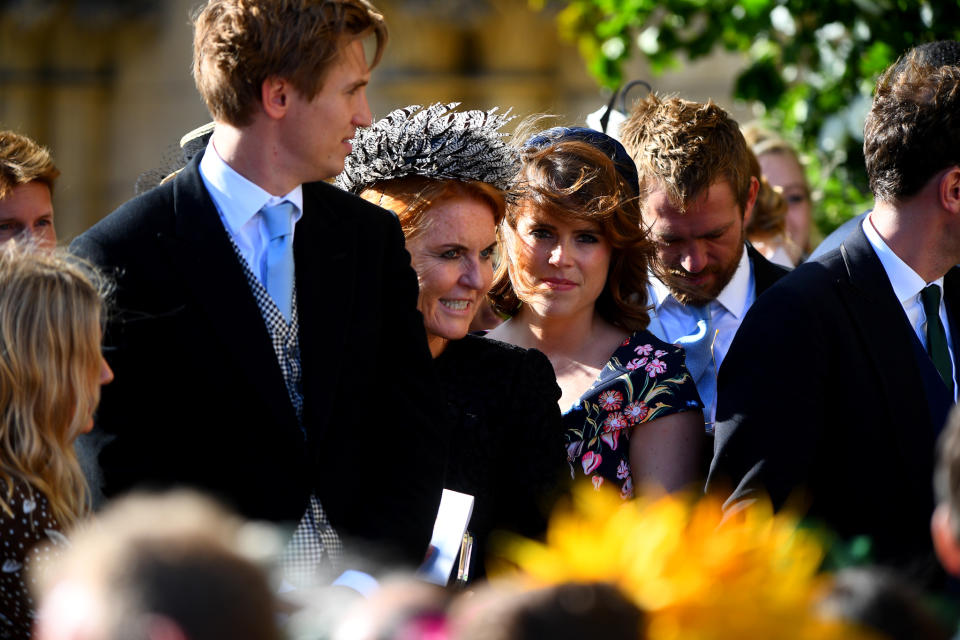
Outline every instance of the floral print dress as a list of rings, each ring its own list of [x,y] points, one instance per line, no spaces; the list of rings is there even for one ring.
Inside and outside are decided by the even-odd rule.
[[[680,412],[702,409],[703,405],[697,392],[695,384],[685,365],[685,356],[682,347],[665,343],[645,330],[632,333],[615,351],[593,384],[563,416],[568,459],[572,479],[577,480],[582,473],[598,488],[608,482],[618,486],[622,499],[631,499],[634,493],[629,456],[629,438],[633,428],[650,420]]]

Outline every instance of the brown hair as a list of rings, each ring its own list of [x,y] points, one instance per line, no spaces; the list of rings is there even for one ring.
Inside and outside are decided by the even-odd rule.
[[[763,176],[759,162],[753,152],[748,151],[750,158],[751,174],[759,180],[759,189],[750,220],[745,229],[748,236],[768,237],[784,232],[786,227],[787,203],[780,191],[770,185],[767,179]]]
[[[376,183],[362,192],[361,197],[397,214],[405,237],[408,241],[424,231],[426,227],[425,213],[440,202],[459,197],[466,197],[481,200],[489,206],[494,217],[495,224],[499,224],[505,215],[505,198],[504,193],[487,183],[476,181],[463,181],[451,179],[435,179],[412,175]]]
[[[28,137],[8,130],[0,132],[0,199],[6,198],[15,187],[34,181],[38,181],[46,185],[52,193],[55,181],[61,173],[54,164],[49,151]]]
[[[366,0],[210,0],[195,16],[193,75],[198,89],[214,119],[240,127],[250,123],[256,106],[260,102],[262,82],[271,77],[285,78],[306,99],[313,99],[321,89],[327,71],[349,41],[375,34],[377,47],[370,69],[379,62],[387,40],[387,30],[382,15]]]
[[[864,154],[871,190],[879,201],[894,201],[914,195],[938,172],[948,167],[960,165],[960,67],[951,65],[937,67],[927,63],[916,49],[887,69],[878,81],[874,101],[865,123],[864,138]]]
[[[10,514],[9,500],[17,481],[24,482],[47,498],[58,521],[66,528],[86,511],[87,485],[74,453],[73,442],[87,425],[99,401],[101,365],[101,314],[103,286],[94,280],[92,268],[84,267],[61,251],[35,251],[16,242],[7,242],[0,251],[0,478],[5,486],[0,491],[0,508]]]
[[[653,93],[636,103],[620,130],[621,142],[636,163],[643,191],[661,187],[665,189],[671,204],[683,212],[686,202],[693,200],[719,180],[727,179],[743,215],[749,198],[751,172],[748,148],[737,123],[721,108],[711,101],[703,104],[677,98],[662,99]]]
[[[522,303],[516,292],[517,284],[524,282],[507,239],[512,233],[503,233],[504,226],[516,232],[520,210],[527,206],[533,206],[565,220],[582,220],[596,223],[612,249],[610,264],[606,284],[596,303],[596,310],[605,321],[631,331],[645,328],[649,322],[647,310],[647,271],[655,251],[642,224],[638,197],[607,154],[591,144],[578,140],[561,140],[540,148],[525,148],[521,153],[522,165],[515,196],[508,205],[500,233],[505,249],[503,259],[497,268],[490,296],[499,311],[513,316]]]

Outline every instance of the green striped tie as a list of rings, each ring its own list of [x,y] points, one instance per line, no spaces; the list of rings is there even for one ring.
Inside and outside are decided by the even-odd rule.
[[[926,317],[927,351],[952,397],[954,396],[953,386],[952,365],[944,327],[941,321],[939,312],[941,295],[940,287],[934,284],[924,288],[921,293],[921,297]]]

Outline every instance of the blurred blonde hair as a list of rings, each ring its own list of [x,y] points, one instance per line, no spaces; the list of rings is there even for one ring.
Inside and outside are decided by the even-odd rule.
[[[6,489],[0,491],[0,508],[12,516],[10,502],[17,480],[46,496],[60,525],[70,527],[88,508],[88,488],[73,449],[73,441],[82,433],[99,401],[101,362],[101,311],[104,292],[93,272],[62,251],[38,251],[17,242],[7,242],[0,250],[0,477]]]

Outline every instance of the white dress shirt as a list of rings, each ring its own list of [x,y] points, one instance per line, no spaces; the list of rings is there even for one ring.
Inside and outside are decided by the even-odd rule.
[[[756,299],[755,282],[752,265],[745,249],[733,277],[716,298],[708,304],[712,326],[716,334],[713,351],[717,372],[745,315]],[[687,307],[675,299],[667,286],[651,274],[648,286],[648,300],[654,307],[648,329],[658,338],[671,343],[684,336],[690,335],[696,331],[697,318]],[[707,423],[714,423],[716,410],[715,402],[704,398],[704,403],[709,409],[710,415],[704,415]]]
[[[897,255],[891,250],[874,227],[871,214],[864,221],[862,227],[868,241],[880,260],[897,298],[922,345],[927,348],[926,328],[927,320],[920,294],[927,285],[937,285],[941,292],[939,315],[945,330],[951,365],[955,362],[950,328],[943,293],[943,276],[928,283]],[[955,392],[957,388],[957,369],[953,366],[953,378]]]
[[[269,237],[265,222],[258,212],[265,206],[272,206],[287,200],[296,206],[293,223],[294,233],[297,221],[302,217],[303,203],[302,186],[298,186],[284,196],[274,196],[241,175],[228,165],[218,154],[211,138],[200,162],[199,171],[204,184],[218,210],[221,221],[259,281],[266,286],[266,253]]]

